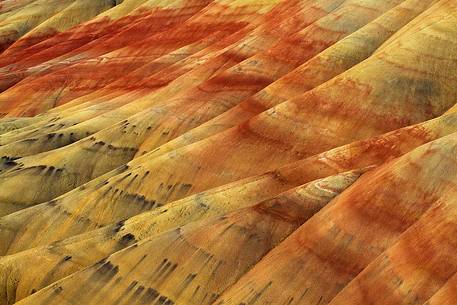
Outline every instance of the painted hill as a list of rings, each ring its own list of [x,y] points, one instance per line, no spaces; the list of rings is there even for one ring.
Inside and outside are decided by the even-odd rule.
[[[457,78],[457,0],[153,0],[3,0],[0,9],[0,304],[61,305],[128,304],[175,305],[348,305],[455,304],[457,279]]]

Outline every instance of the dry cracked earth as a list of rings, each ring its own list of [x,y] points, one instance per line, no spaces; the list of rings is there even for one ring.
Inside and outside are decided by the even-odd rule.
[[[45,305],[457,305],[457,0],[0,0],[0,304]]]

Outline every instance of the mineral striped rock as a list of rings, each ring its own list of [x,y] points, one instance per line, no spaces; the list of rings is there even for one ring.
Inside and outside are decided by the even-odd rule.
[[[457,305],[457,56],[457,0],[4,0],[0,2],[0,305],[130,305]]]

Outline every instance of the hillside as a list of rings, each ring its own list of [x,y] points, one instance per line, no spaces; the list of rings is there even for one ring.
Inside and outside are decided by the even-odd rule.
[[[0,2],[0,305],[119,305],[124,304],[187,305],[457,305],[457,59],[457,0],[4,0]]]

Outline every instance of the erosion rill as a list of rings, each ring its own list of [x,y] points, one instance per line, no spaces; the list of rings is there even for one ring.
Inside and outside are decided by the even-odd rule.
[[[457,305],[457,69],[457,0],[5,0],[0,2],[0,305],[132,305]]]

